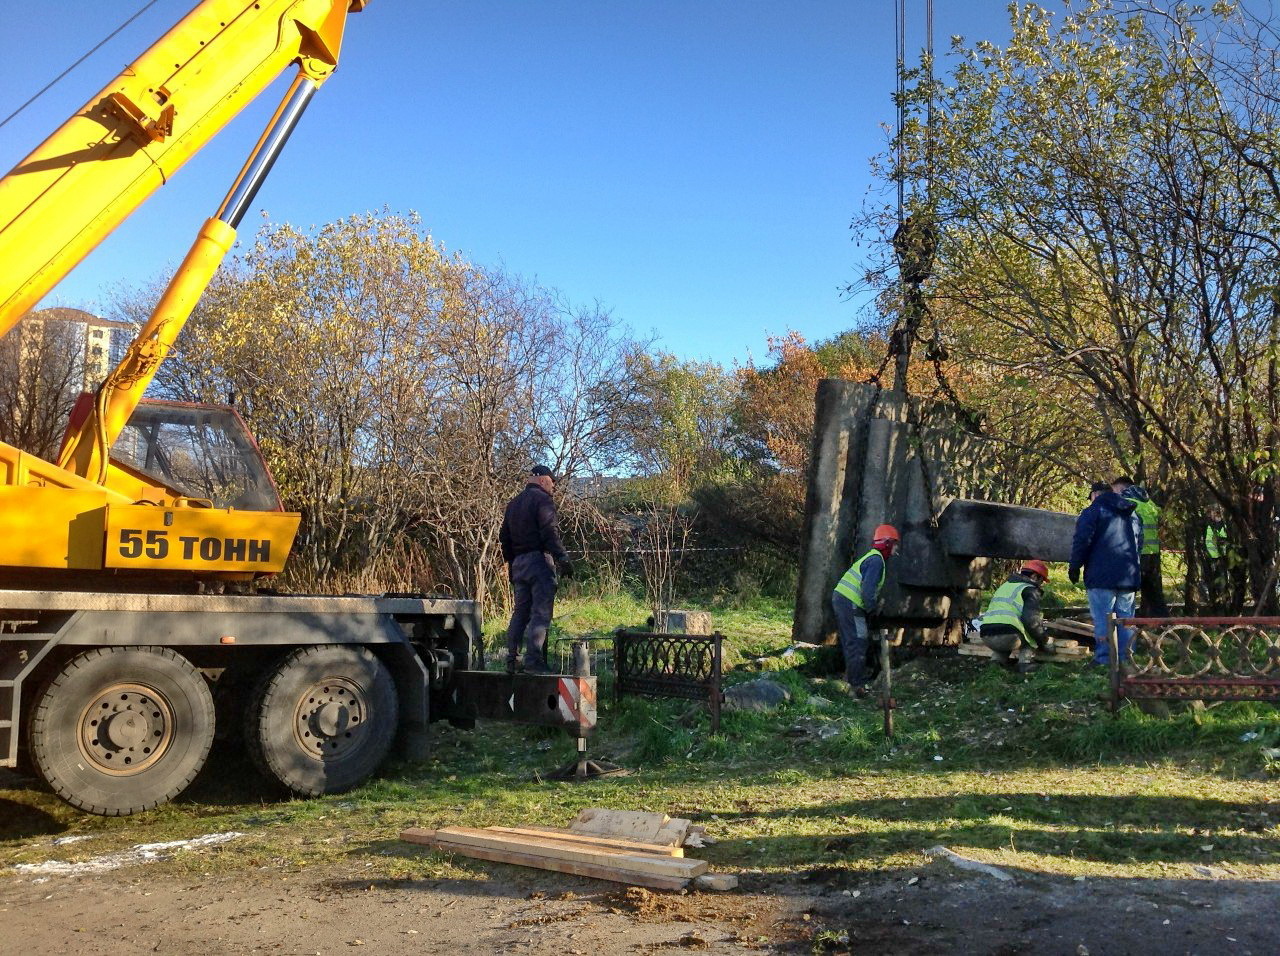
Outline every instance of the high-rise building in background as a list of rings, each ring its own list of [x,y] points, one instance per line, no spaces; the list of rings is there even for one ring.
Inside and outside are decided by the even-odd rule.
[[[22,352],[28,355],[43,351],[34,340],[56,339],[59,349],[66,349],[79,372],[78,391],[94,391],[122,356],[133,336],[133,329],[129,323],[105,319],[83,310],[63,307],[55,307],[35,311],[26,316],[15,331],[23,337]]]
[[[58,307],[34,311],[25,317],[0,340],[0,440],[47,459],[57,451],[71,411],[80,393],[95,391],[123,355],[135,332],[129,323],[105,319],[80,309]]]

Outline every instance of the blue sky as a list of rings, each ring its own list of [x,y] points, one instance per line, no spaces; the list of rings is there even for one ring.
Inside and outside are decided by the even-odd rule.
[[[415,0],[374,0],[351,18],[339,73],[323,87],[256,200],[273,221],[309,226],[370,210],[417,211],[434,237],[449,248],[561,290],[574,304],[600,303],[640,335],[657,335],[658,346],[683,357],[729,362],[764,358],[767,337],[795,329],[813,341],[854,325],[858,304],[841,300],[839,288],[858,274],[858,253],[847,224],[871,186],[867,160],[882,149],[894,114],[894,0],[474,0],[462,4]],[[214,140],[58,287],[45,303],[99,309],[113,286],[150,280],[179,262],[201,222],[215,210],[280,94],[278,86]],[[0,117],[6,115],[138,9],[145,0],[50,0],[6,10],[6,55],[0,62]],[[162,0],[0,132],[0,167],[6,171],[192,6],[194,0]],[[942,1],[935,11],[935,46],[945,55],[951,33],[1002,40],[1009,31],[1001,0]],[[908,0],[909,60],[923,47],[924,0]],[[250,239],[262,218],[256,209],[242,223],[241,241]]]

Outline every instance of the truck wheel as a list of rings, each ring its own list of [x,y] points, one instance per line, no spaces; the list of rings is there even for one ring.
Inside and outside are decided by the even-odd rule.
[[[158,806],[183,792],[204,764],[214,735],[214,707],[205,679],[185,658],[164,647],[110,647],[87,651],[71,659],[36,695],[27,743],[37,772],[60,797],[82,810],[103,815],[128,815]]]
[[[246,742],[249,755],[262,772],[296,793],[307,796],[344,792],[361,783],[378,768],[392,744],[398,717],[398,699],[393,679],[381,661],[365,647],[319,646],[294,650],[261,680],[249,709]]]

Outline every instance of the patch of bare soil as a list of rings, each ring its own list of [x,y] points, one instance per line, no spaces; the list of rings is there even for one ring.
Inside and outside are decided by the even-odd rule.
[[[837,878],[825,873],[817,878],[828,885],[809,896],[803,912],[820,951],[836,953],[951,954],[1066,954],[1070,956],[1173,956],[1177,954],[1233,954],[1256,956],[1280,952],[1280,929],[1271,916],[1278,888],[1274,882],[1223,879],[1161,879],[1069,878],[1007,869],[1012,881],[1002,882],[985,875],[963,874],[940,862],[916,870]]]
[[[0,879],[0,949],[47,954],[189,953],[218,954],[454,953],[589,954],[698,951],[713,954],[826,952],[916,954],[1108,954],[1267,954],[1280,952],[1280,936],[1274,920],[1276,884],[1228,879],[1178,880],[1097,879],[1075,880],[1010,870],[1010,883],[933,864],[914,870],[861,875],[827,870],[782,879],[745,873],[740,892],[666,894],[498,865],[474,879],[370,881],[353,868],[287,874],[269,869],[193,879],[138,867],[97,876]]]
[[[615,885],[508,867],[495,867],[490,878],[417,881],[368,881],[357,870],[290,873],[255,871],[199,878],[171,876],[137,867],[108,875],[0,880],[0,952],[19,939],[25,952],[95,955],[125,953],[219,954],[264,953],[297,954],[452,952],[470,954],[604,954],[676,947],[720,954],[760,951],[760,937],[774,932],[773,943],[799,942],[799,935],[776,936],[780,907],[766,896],[739,897],[721,904],[699,896],[621,890]]]

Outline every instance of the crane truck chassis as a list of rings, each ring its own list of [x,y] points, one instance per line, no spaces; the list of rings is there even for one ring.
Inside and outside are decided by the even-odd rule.
[[[426,756],[429,722],[444,719],[466,728],[482,717],[562,728],[581,740],[595,724],[595,677],[509,674],[469,669],[480,657],[480,614],[474,601],[423,597],[242,596],[32,591],[0,591],[0,767],[28,766],[62,798],[85,811],[108,815],[132,814],[166,802],[185,790],[203,766],[215,735],[241,736],[252,761],[268,777],[294,793],[311,796],[345,791],[368,778],[394,747],[409,759]]]
[[[277,110],[214,216],[209,219],[123,358],[96,392],[78,405],[55,463],[0,442],[0,767],[28,766],[69,803],[91,812],[122,816],[156,806],[183,792],[204,765],[215,734],[241,737],[258,768],[296,794],[315,795],[348,790],[371,775],[398,740],[407,757],[424,755],[428,722],[443,719],[465,726],[486,718],[562,727],[578,738],[580,754],[595,720],[595,680],[587,675],[506,675],[482,670],[480,611],[476,602],[415,596],[337,597],[221,593],[231,587],[249,590],[283,568],[302,515],[285,510],[255,443],[232,408],[147,401],[143,394],[234,240],[236,230],[311,98],[337,67],[347,16],[364,10],[368,0],[203,0],[0,181],[0,336],[8,332],[35,303],[280,74],[296,70]],[[192,474],[195,462],[213,466],[217,481]]]

